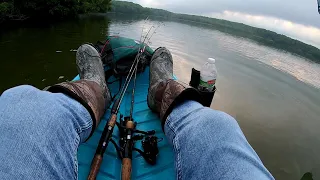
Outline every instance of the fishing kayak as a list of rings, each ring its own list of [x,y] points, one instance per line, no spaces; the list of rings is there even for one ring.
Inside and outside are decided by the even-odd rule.
[[[143,71],[137,74],[135,94],[134,96],[135,102],[134,101],[133,119],[137,124],[136,128],[143,131],[155,130],[155,136],[162,140],[158,142],[159,153],[157,157],[157,161],[155,165],[148,164],[142,156],[137,152],[133,150],[132,159],[132,170],[131,179],[175,179],[174,160],[174,156],[172,147],[168,142],[162,130],[161,124],[158,115],[152,112],[149,108],[147,102],[147,98],[149,83],[149,68],[147,65]],[[83,180],[87,179],[90,171],[90,166],[100,139],[102,133],[111,113],[111,106],[107,108],[103,117],[99,125],[90,139],[79,147],[77,155],[78,159],[78,179]],[[97,180],[117,179],[121,179],[122,160],[118,156],[116,148],[110,142],[104,155],[103,161],[97,176]],[[120,114],[126,116],[130,115],[131,99],[131,94],[133,86],[133,83],[131,82],[124,96],[118,115],[117,121],[119,122]],[[108,87],[111,92],[112,96],[116,95],[119,90],[119,85],[125,83],[125,76],[121,77],[123,80],[116,80],[120,78],[112,76],[107,80],[114,83],[108,85]],[[113,57],[128,56],[127,58],[134,58],[128,54],[128,51],[113,51]],[[118,127],[115,127],[112,137],[118,144],[120,137]],[[135,144],[135,148],[142,149],[141,141],[137,141]],[[116,41],[107,41],[112,46],[120,42]],[[139,43],[131,39],[121,39],[126,40],[131,43]],[[75,81],[80,79],[79,75],[74,78]],[[105,66],[105,70],[108,71],[109,67]],[[134,46],[126,46],[130,48]]]

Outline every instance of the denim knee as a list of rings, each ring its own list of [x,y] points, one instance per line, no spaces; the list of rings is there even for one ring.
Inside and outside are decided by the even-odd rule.
[[[8,89],[2,93],[0,97],[2,98],[15,97],[23,95],[26,93],[32,92],[33,91],[37,91],[38,89],[32,86],[28,85],[22,85]]]
[[[196,117],[195,116],[193,125],[194,124],[197,126],[202,129],[208,129],[206,128],[201,128],[202,127],[208,127],[215,128],[219,127],[219,128],[224,130],[225,131],[233,131],[234,127],[238,127],[238,124],[236,120],[228,114],[223,112],[222,112],[205,107],[195,113],[199,114],[199,117]]]
[[[41,128],[46,128],[55,127],[61,124],[65,124],[60,121],[66,121],[65,119],[59,118],[64,113],[63,108],[60,104],[62,100],[55,95],[49,92],[42,91],[32,86],[28,85],[23,85],[21,86],[15,87],[7,90],[0,96],[1,100],[1,107],[5,112],[1,116],[4,121],[7,121],[6,126],[12,125],[12,128],[17,128],[21,130],[28,131],[41,131]]]

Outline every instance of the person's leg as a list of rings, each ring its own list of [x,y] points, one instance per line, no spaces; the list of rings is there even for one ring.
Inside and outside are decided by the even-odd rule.
[[[98,52],[92,46],[85,44],[78,49],[76,57],[76,61],[81,80],[74,82],[65,82],[49,87],[47,91],[42,91],[30,86],[21,86],[7,90],[0,97],[0,178],[6,179],[77,179],[77,159],[76,155],[79,143],[84,141],[91,136],[95,128],[99,123],[105,111],[105,109],[111,101],[110,94],[105,81],[103,65]]]
[[[88,111],[78,102],[64,94],[41,91],[31,86],[20,86],[5,91],[0,97],[0,175],[1,179],[77,179],[77,160],[76,156],[79,143],[85,141],[88,137],[92,129],[93,122]]]
[[[165,133],[172,144],[175,151],[177,179],[245,179],[274,179],[264,166],[259,158],[247,141],[236,121],[230,116],[225,113],[206,108],[200,104],[205,104],[197,90],[173,79],[173,60],[170,52],[165,48],[158,48],[153,55],[150,64],[150,80],[148,96],[148,106],[155,112],[159,114]]]
[[[165,133],[170,142],[173,146],[175,153],[175,162],[177,179],[241,179],[245,180],[256,179],[262,180],[267,179],[274,179],[265,167],[255,152],[246,139],[235,119],[226,113],[214,110],[203,106],[197,102],[193,101],[187,101],[175,107],[166,120],[164,128]]]

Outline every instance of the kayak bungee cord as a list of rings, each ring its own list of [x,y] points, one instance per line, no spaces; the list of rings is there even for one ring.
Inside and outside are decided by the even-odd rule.
[[[124,84],[122,90],[121,88],[120,98],[116,100],[115,101],[112,107],[110,117],[103,131],[94,157],[91,166],[90,172],[88,178],[88,180],[95,180],[101,165],[103,159],[103,155],[107,147],[112,135],[114,127],[116,123],[117,117],[122,100],[134,73],[138,67],[139,62],[143,53],[144,53],[145,49],[145,41],[147,38],[151,30],[154,26],[152,26],[149,30],[142,43],[143,47],[144,48],[139,47],[139,50],[127,76]]]

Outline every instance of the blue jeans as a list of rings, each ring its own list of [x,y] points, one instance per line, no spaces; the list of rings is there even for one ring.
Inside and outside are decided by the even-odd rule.
[[[177,179],[192,179],[196,180],[209,179],[224,179],[228,180],[232,179],[253,180],[267,180],[274,179],[267,169],[266,169],[258,156],[246,139],[238,124],[234,118],[224,112],[218,111],[205,107],[198,103],[193,101],[187,101],[176,107],[167,118],[164,129],[167,137],[172,144],[175,152],[175,160]]]
[[[92,121],[89,112],[78,102],[63,94],[41,91],[31,86],[20,86],[5,91],[0,97],[0,175],[1,179],[77,179],[77,150],[80,143],[86,140],[92,130]],[[167,119],[164,129],[166,135],[173,146],[175,152],[177,179],[184,179],[268,179],[274,179],[264,166],[255,152],[247,141],[237,123],[233,118],[225,113],[206,108],[194,101],[187,101],[174,109]]]

